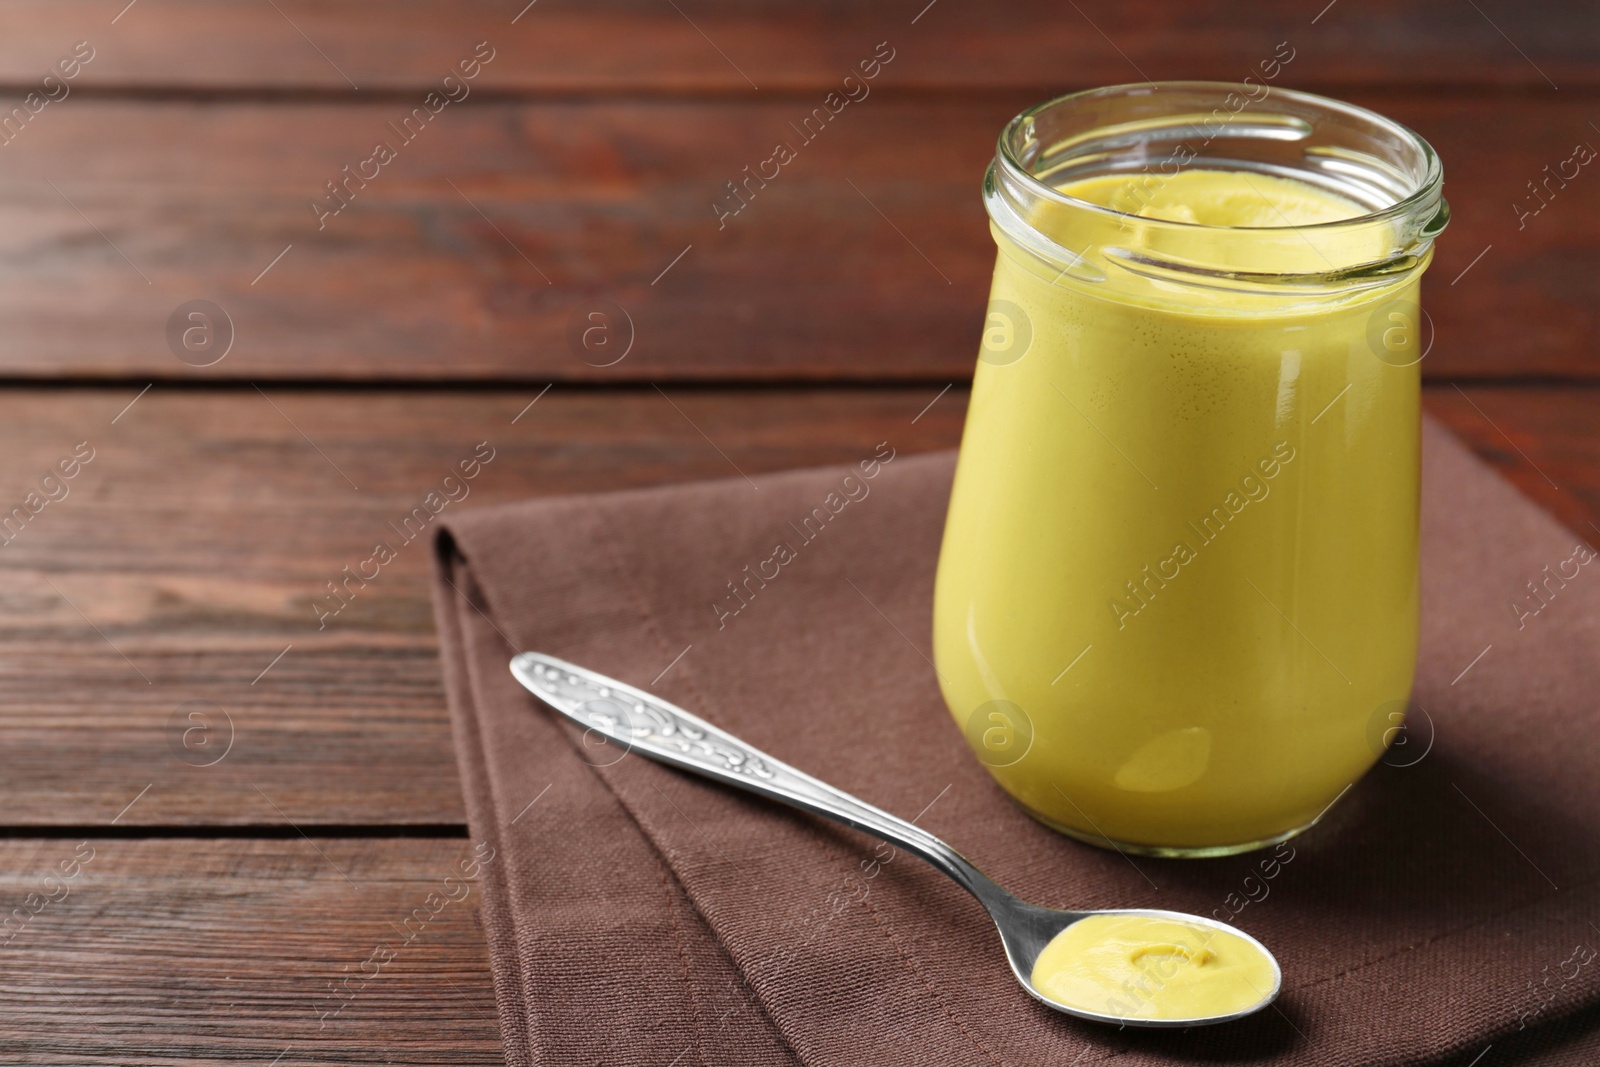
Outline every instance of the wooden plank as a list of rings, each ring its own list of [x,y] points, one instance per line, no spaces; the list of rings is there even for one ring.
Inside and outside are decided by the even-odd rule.
[[[715,477],[854,460],[884,439],[906,453],[956,445],[966,402],[964,389],[721,390],[597,391],[556,388],[525,410],[538,391],[322,392],[181,390],[159,385],[111,424],[136,391],[10,389],[0,392],[0,499],[8,509],[81,440],[91,441],[96,458],[0,552],[7,612],[0,616],[0,806],[6,825],[105,825],[145,786],[150,790],[117,825],[458,824],[463,817],[433,639],[424,544],[412,543],[321,630],[312,603],[380,538],[400,542],[390,529],[480,441],[490,441],[496,456],[469,486],[468,507],[523,498]],[[1463,396],[1449,387],[1430,389],[1427,402],[1518,485],[1583,532],[1600,519],[1600,388],[1472,388]]]
[[[282,0],[269,6],[166,0],[134,4],[93,0],[15,0],[0,19],[0,82],[29,85],[74,41],[91,40],[98,54],[80,76],[82,85],[193,90],[282,88],[370,92],[432,85],[481,40],[492,41],[498,56],[481,78],[485,89],[515,92],[762,93],[830,89],[881,40],[901,50],[891,81],[901,87],[967,91],[992,87],[1075,88],[1153,78],[1242,79],[1288,40],[1296,83],[1346,87],[1364,83],[1578,88],[1600,82],[1600,30],[1582,7],[1551,0],[1533,2],[1424,0],[1398,5],[1372,0],[1295,3],[1082,0],[1068,5],[1022,0],[976,5],[907,0],[869,6],[834,0],[747,5],[731,0],[687,0],[671,6],[644,0],[581,3],[577,0],[464,0],[447,4],[417,0],[384,4]]]
[[[433,640],[426,538],[396,527],[485,441],[494,456],[465,487],[467,507],[545,495],[727,476],[859,459],[885,439],[906,453],[955,443],[964,406],[958,391],[937,400],[939,389],[823,391],[564,391],[391,392],[193,391],[158,385],[118,417],[138,390],[0,390],[0,496],[7,516],[79,442],[88,441],[94,458],[0,549],[7,609],[0,617],[0,816],[9,825],[105,824],[142,788],[151,790],[117,825],[451,824],[464,819]],[[369,558],[380,539],[398,554],[342,605],[326,587]]]
[[[0,983],[7,1006],[0,1041],[9,1062],[36,1064],[371,1064],[503,1064],[486,951],[475,917],[478,888],[461,874],[481,856],[469,840],[295,839],[279,840],[134,840],[67,838],[0,840],[0,897],[10,918],[3,934],[6,965]]]
[[[502,1065],[485,945],[474,917],[480,889],[457,877],[475,850],[467,840],[123,840],[74,837],[0,841],[0,898],[7,910],[52,897],[18,929],[14,918],[0,984],[8,1008],[0,1023],[0,1045],[10,1062],[34,1065],[85,1064],[299,1067],[306,1065]],[[1572,1040],[1565,1063],[1593,1062],[1581,1050],[1600,1048],[1597,1013],[1592,1010],[1496,1042],[1497,1065],[1557,1062],[1534,1054]],[[1450,1064],[1470,1067],[1471,1051]]]
[[[1530,498],[1561,520],[1579,537],[1600,547],[1600,390],[1542,386],[1514,387],[1448,386],[1428,390],[1427,408]]]
[[[805,146],[792,127],[803,111],[792,103],[476,104],[445,112],[320,227],[311,205],[345,166],[363,160],[406,112],[400,105],[263,105],[80,101],[44,114],[0,158],[0,377],[562,380],[946,380],[970,374],[994,253],[978,191],[997,129],[1024,99],[926,102],[866,99]],[[1587,340],[1600,330],[1591,280],[1600,270],[1600,182],[1583,172],[1519,229],[1514,204],[1545,165],[1567,159],[1578,140],[1594,140],[1586,103],[1480,102],[1397,97],[1376,101],[1432,138],[1445,159],[1455,218],[1428,279],[1428,304],[1440,334],[1424,367],[1436,376],[1600,375],[1600,360]],[[235,340],[223,356],[177,347],[179,308],[201,298],[228,315]],[[778,140],[801,143],[800,155],[731,217],[726,183],[769,156]],[[610,348],[581,348],[585,315],[610,308]]]

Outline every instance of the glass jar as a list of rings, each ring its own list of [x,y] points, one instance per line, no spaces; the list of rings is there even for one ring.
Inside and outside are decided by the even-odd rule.
[[[1438,157],[1417,134],[1375,113],[1330,99],[1255,84],[1157,83],[1106,88],[1063,97],[1023,112],[1004,129],[983,189],[999,253],[939,564],[934,611],[935,660],[948,708],[1000,785],[1036,818],[1075,838],[1152,855],[1221,855],[1269,845],[1307,828],[1384,752],[1410,696],[1418,638],[1419,361],[1427,353],[1418,300],[1419,281],[1448,217]],[[1341,204],[1335,220],[1296,224],[1295,189],[1309,205]]]

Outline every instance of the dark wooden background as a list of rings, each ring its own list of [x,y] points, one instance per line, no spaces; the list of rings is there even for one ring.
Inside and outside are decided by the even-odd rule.
[[[1583,537],[1600,535],[1600,355],[1594,346],[1600,269],[1600,174],[1587,165],[1520,226],[1515,206],[1580,144],[1600,145],[1600,20],[1588,4],[1499,0],[907,1],[671,0],[398,2],[13,0],[0,9],[0,89],[7,114],[80,39],[96,57],[0,151],[0,507],[9,512],[81,441],[96,457],[0,553],[0,906],[24,910],[0,936],[0,1058],[12,1063],[492,1064],[500,1058],[493,1002],[472,899],[442,909],[373,980],[350,980],[469,852],[418,542],[320,631],[311,604],[482,440],[497,450],[466,505],[851,460],[887,436],[905,453],[957,443],[993,254],[977,188],[1001,123],[1025,105],[1068,90],[1145,78],[1243,78],[1287,40],[1295,55],[1275,83],[1341,95],[1410,123],[1441,151],[1454,218],[1425,284],[1437,338],[1425,363],[1427,408]],[[496,51],[462,103],[452,103],[321,231],[309,204],[483,40]],[[710,205],[884,40],[896,57],[822,135],[720,230]],[[214,301],[232,321],[233,345],[221,362],[199,369],[173,354],[167,319],[190,300]],[[633,344],[619,364],[594,367],[567,343],[568,321],[605,301],[628,312]]]

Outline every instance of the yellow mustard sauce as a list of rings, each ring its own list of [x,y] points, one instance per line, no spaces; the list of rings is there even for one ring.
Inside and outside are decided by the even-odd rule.
[[[1365,729],[1375,710],[1407,699],[1416,659],[1419,384],[1415,336],[1399,334],[1397,354],[1377,359],[1370,340],[1389,314],[1416,319],[1419,275],[1333,301],[1281,305],[1221,288],[1154,287],[1176,307],[1124,284],[1121,267],[1093,285],[1039,266],[997,229],[1000,249],[991,296],[1028,322],[1032,343],[1018,360],[978,362],[934,593],[934,656],[948,709],[1001,786],[1046,823],[1091,840],[1186,850],[1257,846],[1303,827],[1378,758]],[[1151,187],[1118,176],[1084,179],[1061,192],[1132,215],[1216,227],[1311,227],[1280,238],[1304,254],[1349,237],[1316,232],[1315,225],[1361,215],[1358,205],[1309,184],[1253,173],[1193,169]],[[1114,216],[1083,222],[1081,210],[1068,221],[1034,218],[1036,228],[1099,250],[1140,239]],[[1196,229],[1196,246],[1229,230]]]
[[[1156,1020],[1202,1019],[1234,1014],[1261,1004],[1272,992],[1278,976],[1271,958],[1254,943],[1233,933],[1198,924],[1154,916],[1107,914],[1089,916],[1064,929],[1047,945],[1035,963],[1031,976],[1034,987],[1046,998],[1065,1007],[1125,1018]]]

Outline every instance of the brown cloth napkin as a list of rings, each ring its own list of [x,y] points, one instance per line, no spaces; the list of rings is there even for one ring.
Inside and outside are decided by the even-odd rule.
[[[441,536],[435,607],[472,834],[495,850],[482,875],[482,903],[508,1064],[711,1065],[1314,1063],[1333,1066],[1471,1061],[1493,1043],[1481,1065],[1600,1061],[1600,958],[1600,559],[1571,569],[1578,538],[1518,496],[1440,429],[1429,426],[1424,441],[1424,633],[1416,697],[1432,725],[1410,733],[1407,750],[1360,781],[1314,830],[1273,852],[1206,861],[1135,859],[1070,841],[1038,825],[1010,803],[970,753],[944,709],[928,659],[932,582],[954,457],[896,455],[808,541],[800,520],[842,487],[843,467],[652,490],[542,500],[459,516]],[[1230,1027],[1122,1032],[1075,1021],[1029,1000],[1010,976],[992,925],[974,900],[918,860],[851,832],[586,740],[515,685],[506,662],[517,649],[550,652],[660,693],[781,758],[943,836],[1001,883],[1030,901],[1073,908],[1157,907],[1225,917],[1271,946],[1284,966],[1284,991],[1275,1008]],[[775,576],[730,592],[783,542],[794,550]]]

